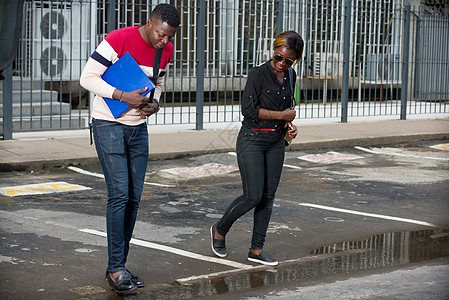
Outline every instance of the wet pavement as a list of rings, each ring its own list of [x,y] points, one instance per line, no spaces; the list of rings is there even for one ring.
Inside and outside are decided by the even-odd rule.
[[[305,279],[329,276],[336,274],[383,268],[396,265],[401,265],[426,261],[449,256],[449,232],[438,230],[426,230],[422,231],[389,233],[370,237],[364,241],[354,241],[337,243],[312,251],[311,256],[282,262],[277,268],[255,267],[248,270],[238,270],[221,273],[216,275],[212,274],[205,278],[196,278],[178,281],[171,286],[159,287],[145,293],[145,297],[157,299],[162,298],[180,298],[201,297],[225,294],[231,292],[235,293],[251,289],[256,290],[262,287],[286,283],[300,282]]]
[[[292,151],[287,152],[284,169],[267,237],[265,250],[281,262],[277,268],[259,266],[246,260],[252,227],[252,214],[248,213],[235,224],[227,237],[229,255],[225,260],[214,257],[210,250],[209,227],[216,222],[232,199],[240,194],[241,186],[234,153],[215,153],[172,160],[150,161],[132,247],[127,267],[146,281],[147,285],[128,299],[171,299],[220,297],[224,299],[244,298],[284,288],[290,289],[292,299],[298,298],[293,289],[306,283],[314,286],[346,274],[381,274],[384,270],[397,271],[414,264],[425,266],[442,257],[448,257],[449,199],[449,152],[433,147],[449,142],[445,140],[392,145],[385,147],[344,148]],[[98,165],[52,168],[41,171],[0,173],[1,188],[19,188],[24,194],[12,196],[0,195],[1,255],[0,295],[5,299],[120,299],[103,279],[106,262],[105,220],[104,216],[106,188]],[[448,285],[432,299],[443,299],[449,289]],[[52,188],[54,193],[38,195],[39,189],[47,191]],[[90,188],[70,191],[75,185]],[[413,293],[404,297],[413,300]]]
[[[448,286],[449,258],[445,258],[421,263],[415,263],[393,267],[333,274],[332,276],[312,277],[263,288],[251,289],[239,293],[239,299],[252,300],[277,300],[312,299],[316,300],[321,299],[329,300],[338,299],[346,300],[353,299],[402,299],[406,300],[441,299],[447,299],[449,295]],[[220,299],[234,299],[232,293],[219,295]],[[213,300],[214,296],[202,298]]]

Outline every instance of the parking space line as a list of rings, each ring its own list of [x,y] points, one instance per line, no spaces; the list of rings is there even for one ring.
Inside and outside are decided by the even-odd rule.
[[[240,274],[243,272],[240,270],[226,270],[228,271],[223,271],[219,272],[200,275],[196,275],[184,278],[175,279],[177,280],[175,281],[181,284],[188,284],[193,281],[202,280],[213,278],[216,278],[230,276]],[[251,266],[245,270],[245,273],[252,272],[264,271],[268,271],[273,270],[273,272],[276,272],[274,268],[269,266],[261,265],[257,266]]]
[[[79,168],[71,166],[70,166],[67,168],[78,173],[82,174],[95,177],[102,178],[104,179],[104,175],[102,174],[92,172]],[[144,182],[144,184],[148,185],[164,187],[175,187],[174,185],[158,184],[159,183]]]
[[[252,267],[252,266],[232,261],[199,254],[167,246],[132,238],[130,243],[148,248],[159,250],[190,258],[204,261],[213,263],[217,263],[239,269],[248,269]],[[79,231],[103,237],[107,237],[107,234],[105,232],[89,229],[79,229]]]
[[[237,262],[229,260],[198,254],[191,252],[163,245],[132,238],[130,243],[152,249],[168,252],[185,257],[228,266],[238,269],[248,269],[254,266],[244,264]],[[90,229],[81,229],[69,224],[66,224],[49,220],[47,221],[43,219],[30,216],[24,216],[15,212],[11,212],[0,210],[0,219],[11,220],[23,224],[23,221],[21,219],[36,221],[42,224],[46,224],[63,228],[82,232],[102,237],[107,238],[107,233],[101,231]],[[33,223],[24,223],[31,226]]]
[[[296,169],[302,169],[302,167],[292,165],[284,164],[282,165],[285,167]]]
[[[439,226],[431,223],[410,219],[403,218],[384,215],[368,213],[357,211],[332,207],[314,204],[308,203],[299,203],[300,206],[312,207],[315,208],[332,211],[350,214],[370,217],[396,221],[410,223],[425,226],[438,228]]]
[[[431,157],[414,155],[399,153],[395,153],[384,151],[376,151],[362,147],[358,146],[355,146],[356,149],[366,152],[374,154],[389,155],[394,156],[409,157],[426,159],[435,160],[449,161],[449,159],[447,158],[435,157]]]

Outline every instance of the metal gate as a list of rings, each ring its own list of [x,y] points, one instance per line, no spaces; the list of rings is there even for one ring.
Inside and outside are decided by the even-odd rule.
[[[12,67],[12,96],[5,95],[0,91],[3,102],[0,114],[3,118],[5,110],[11,113],[14,132],[87,128],[90,116],[89,109],[92,95],[79,86],[79,75],[90,54],[107,33],[117,28],[144,24],[154,6],[162,2],[174,3],[180,12],[181,25],[174,41],[175,52],[166,77],[160,112],[149,118],[149,124],[185,124],[201,130],[206,123],[228,123],[241,121],[240,101],[248,73],[251,68],[270,59],[272,54],[272,43],[277,34],[284,30],[295,30],[303,36],[306,46],[302,62],[294,66],[298,75],[296,95],[300,102],[297,108],[300,118],[337,118],[344,122],[353,117],[376,116],[394,116],[405,119],[407,114],[448,114],[449,76],[448,38],[449,6],[444,0],[414,0],[412,6],[402,0],[207,0],[172,0],[168,1],[132,0],[103,1],[88,0],[30,0],[25,3],[22,35],[16,59]]]

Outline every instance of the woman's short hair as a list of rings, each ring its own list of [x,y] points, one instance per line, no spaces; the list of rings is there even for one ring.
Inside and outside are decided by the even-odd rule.
[[[302,38],[299,34],[294,31],[284,31],[278,35],[273,44],[274,49],[278,47],[284,47],[288,49],[293,49],[296,53],[296,60],[300,60],[302,57],[304,46],[304,42]]]

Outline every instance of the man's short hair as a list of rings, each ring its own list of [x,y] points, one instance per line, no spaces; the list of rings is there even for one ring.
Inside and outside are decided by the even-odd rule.
[[[150,19],[157,19],[161,21],[161,22],[165,22],[171,26],[175,28],[178,28],[180,23],[180,19],[178,11],[175,7],[169,4],[163,3],[162,4],[158,4],[153,10],[150,15]]]

